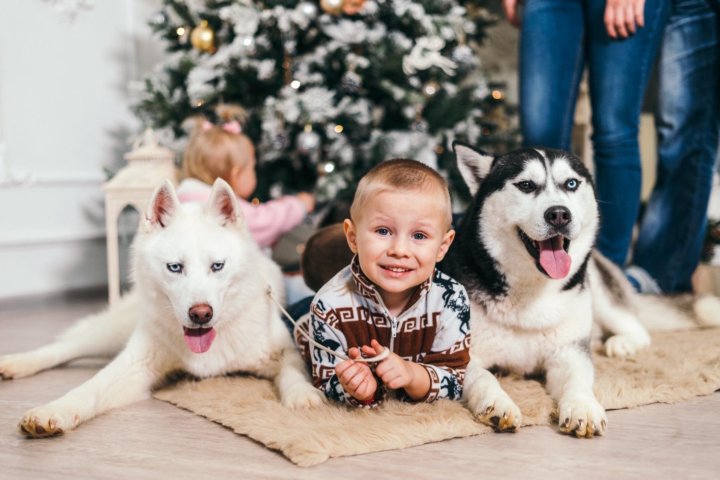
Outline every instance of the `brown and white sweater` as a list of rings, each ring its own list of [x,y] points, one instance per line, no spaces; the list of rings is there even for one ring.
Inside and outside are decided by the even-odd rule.
[[[410,302],[411,306],[395,319],[388,311],[375,287],[361,270],[356,256],[349,266],[342,270],[318,291],[311,305],[309,329],[314,340],[332,350],[347,354],[348,348],[369,345],[372,338],[404,359],[420,364],[426,369],[431,380],[430,392],[420,401],[431,402],[439,398],[460,399],[465,371],[469,359],[470,337],[470,312],[467,293],[462,285],[436,269],[431,280],[424,281]],[[295,340],[311,370],[314,385],[324,391],[328,398],[357,406],[363,405],[345,391],[335,373],[335,366],[343,361],[339,358],[311,345],[299,333]],[[380,384],[371,408],[382,402],[387,394]]]

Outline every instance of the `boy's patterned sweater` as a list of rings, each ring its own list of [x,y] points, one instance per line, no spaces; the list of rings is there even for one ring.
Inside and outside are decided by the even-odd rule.
[[[311,334],[315,341],[333,350],[347,354],[348,348],[369,345],[372,338],[404,359],[420,364],[426,369],[431,381],[430,391],[422,401],[431,402],[438,398],[460,399],[466,367],[469,361],[470,331],[469,325],[470,313],[467,293],[461,284],[436,269],[431,279],[420,285],[409,303],[410,307],[394,319],[385,306],[379,293],[362,271],[356,256],[350,265],[342,270],[318,291],[311,305],[309,324]],[[299,333],[295,340],[311,370],[314,385],[323,390],[328,398],[357,406],[364,405],[345,392],[335,373],[335,368],[342,360],[318,348],[313,348]],[[379,388],[370,407],[376,406],[384,400],[386,393],[378,379]]]

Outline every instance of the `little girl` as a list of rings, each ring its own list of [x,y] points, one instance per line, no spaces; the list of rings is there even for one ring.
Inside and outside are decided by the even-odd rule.
[[[253,237],[261,247],[271,246],[285,233],[301,223],[307,213],[313,210],[315,202],[313,195],[303,192],[293,196],[285,196],[260,204],[252,204],[246,200],[254,191],[257,181],[255,170],[255,149],[249,138],[243,133],[241,124],[245,116],[244,110],[236,106],[226,105],[218,108],[218,117],[222,123],[212,124],[208,119],[200,118],[187,146],[183,159],[183,178],[177,190],[178,196],[181,202],[205,201],[209,198],[212,185],[216,178],[221,178],[228,182],[236,194],[247,225]]]

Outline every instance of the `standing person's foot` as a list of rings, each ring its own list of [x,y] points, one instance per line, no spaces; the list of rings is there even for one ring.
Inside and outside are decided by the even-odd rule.
[[[662,294],[662,291],[655,279],[646,271],[642,268],[635,265],[631,265],[624,270],[625,275],[636,291],[641,294],[653,294],[657,295]]]

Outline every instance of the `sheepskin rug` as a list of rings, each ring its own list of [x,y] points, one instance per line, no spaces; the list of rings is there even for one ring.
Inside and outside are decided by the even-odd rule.
[[[157,391],[155,397],[218,423],[280,452],[297,465],[310,466],[325,462],[328,458],[410,447],[442,440],[491,432],[490,428],[475,422],[469,412],[460,403],[444,400],[429,404],[410,404],[392,400],[373,410],[347,408],[341,405],[329,404],[307,411],[289,411],[280,404],[271,382],[247,376],[228,376],[197,381],[185,380]],[[698,330],[654,333],[651,347],[630,358],[608,358],[598,353],[594,355],[596,370],[595,393],[606,409],[630,408],[651,403],[676,403],[697,396],[710,394],[720,388],[720,328]],[[501,384],[523,412],[523,425],[550,425],[556,415],[555,406],[538,380],[509,376],[501,378]]]

